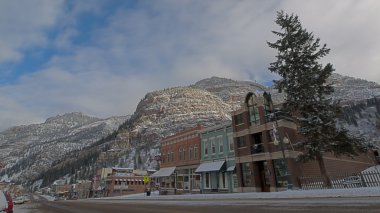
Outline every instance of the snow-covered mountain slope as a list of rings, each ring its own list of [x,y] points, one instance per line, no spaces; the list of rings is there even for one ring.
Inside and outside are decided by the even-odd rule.
[[[113,117],[106,119],[101,119],[87,116],[77,112],[73,112],[47,119],[45,123],[13,127],[0,133],[0,158],[4,168],[1,173],[2,175],[6,174],[10,179],[23,181],[34,177],[51,166],[52,162],[60,159],[66,154],[73,151],[83,149],[89,146],[98,140],[116,130],[122,123],[126,121],[128,117],[124,116],[118,117]]]
[[[350,104],[360,102],[364,100],[370,99],[374,97],[380,97],[380,85],[374,82],[369,81],[361,79],[345,76],[335,73],[330,77],[328,84],[329,83],[333,84],[334,90],[333,99],[338,100],[343,104]]]
[[[140,101],[134,114],[129,121],[129,125],[125,131],[129,135],[132,151],[129,156],[126,156],[122,166],[128,166],[146,168],[156,168],[157,162],[153,160],[155,156],[159,154],[159,142],[160,138],[173,134],[183,129],[193,127],[199,124],[206,126],[214,125],[231,119],[230,113],[232,108],[219,97],[205,90],[191,87],[179,87],[161,90],[149,93]],[[140,165],[135,165],[137,163]]]

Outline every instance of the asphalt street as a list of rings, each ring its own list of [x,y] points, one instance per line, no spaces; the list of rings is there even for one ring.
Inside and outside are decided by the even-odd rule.
[[[59,201],[34,200],[32,204],[28,204],[29,206],[24,207],[23,212],[27,213],[64,213],[118,213],[122,212],[135,213],[209,213],[213,212],[224,213],[252,212],[263,213],[285,213],[296,212],[319,213],[352,213],[376,213],[380,212],[380,197],[361,197],[359,198],[325,198],[281,199],[235,199],[189,200],[135,200],[131,199],[127,200],[120,199],[96,200]]]

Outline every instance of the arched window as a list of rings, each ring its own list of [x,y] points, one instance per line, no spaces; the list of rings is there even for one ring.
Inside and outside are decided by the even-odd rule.
[[[250,125],[253,125],[260,124],[260,118],[258,108],[255,100],[256,96],[254,93],[249,93],[246,98],[246,102],[248,109],[249,113],[249,117]]]
[[[264,99],[264,110],[267,123],[268,122],[271,120],[270,115],[271,117],[272,109],[272,105],[271,107],[272,101],[271,94],[266,92],[265,91],[263,95]]]

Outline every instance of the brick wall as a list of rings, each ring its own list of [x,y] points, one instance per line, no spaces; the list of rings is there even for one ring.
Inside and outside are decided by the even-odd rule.
[[[199,125],[197,127],[186,130],[178,133],[172,136],[165,138],[161,139],[161,168],[177,166],[194,165],[200,163],[201,153],[201,146],[200,131],[203,127]],[[192,153],[192,158],[190,161],[189,153],[189,149],[191,146],[193,150]],[[196,157],[194,150],[195,144],[198,148],[198,154]],[[172,161],[170,156],[168,161],[168,153],[172,153],[172,151],[174,156]],[[182,151],[182,157],[183,158],[179,159],[179,151],[180,147]],[[184,147],[186,151],[186,159],[184,156],[183,151]]]
[[[324,160],[326,168],[328,175],[332,176],[355,173],[365,170],[367,168],[375,165],[374,155],[372,151],[371,151],[352,158],[346,156],[342,156],[338,158],[333,156],[330,152],[324,155]],[[321,176],[318,163],[315,160],[310,162],[300,164],[300,168],[302,171],[301,176]]]
[[[123,177],[115,176],[111,176],[107,178],[107,183],[106,190],[107,188],[106,196],[114,196],[130,194],[141,193],[145,192],[146,186],[143,181],[143,176],[129,176]]]

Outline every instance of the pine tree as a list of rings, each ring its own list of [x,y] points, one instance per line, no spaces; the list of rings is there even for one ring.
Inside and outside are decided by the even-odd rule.
[[[269,71],[279,74],[282,78],[274,82],[276,89],[286,92],[286,100],[282,110],[290,112],[295,118],[299,125],[299,133],[305,138],[300,142],[297,145],[305,150],[298,158],[303,161],[317,160],[319,165],[321,174],[324,178],[326,187],[331,187],[331,182],[328,177],[323,159],[323,154],[328,152],[332,153],[336,156],[345,155],[352,156],[360,153],[366,151],[362,138],[350,135],[346,129],[337,126],[338,115],[343,111],[339,104],[328,99],[329,95],[333,92],[333,87],[327,83],[327,80],[334,70],[332,64],[329,63],[324,66],[317,61],[328,54],[330,50],[324,45],[320,46],[320,38],[315,39],[313,33],[308,32],[303,28],[297,15],[289,15],[280,10],[277,14],[276,24],[280,25],[281,31],[271,31],[280,38],[273,43],[267,42],[270,47],[277,50],[277,61],[270,63]]]

